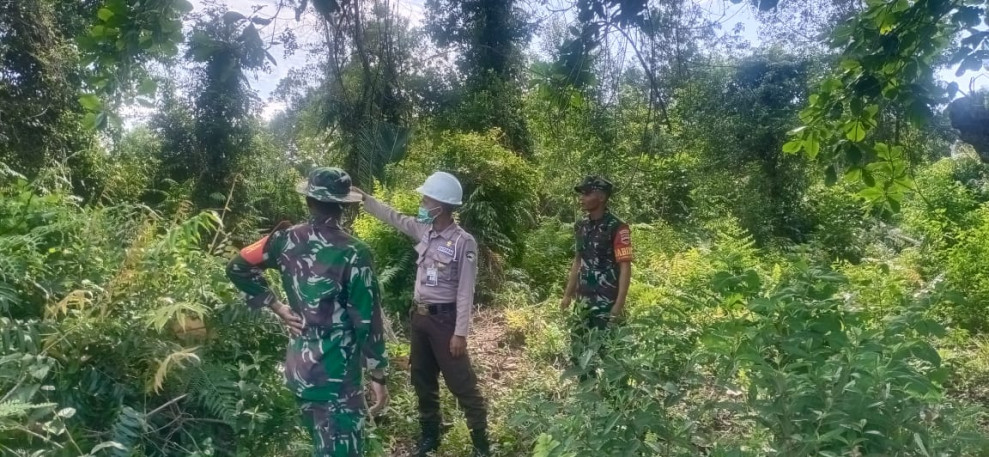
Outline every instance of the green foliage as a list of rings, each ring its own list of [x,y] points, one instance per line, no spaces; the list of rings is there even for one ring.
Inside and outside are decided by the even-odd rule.
[[[973,227],[958,234],[957,243],[947,251],[945,278],[952,287],[963,295],[949,310],[950,315],[957,324],[964,328],[976,331],[983,331],[989,328],[989,319],[986,315],[984,305],[989,299],[989,206],[976,212],[982,221]]]
[[[729,208],[733,216],[743,221],[743,225],[763,243],[777,236],[800,241],[807,230],[800,219],[799,205],[808,181],[803,161],[779,152],[787,131],[796,126],[795,117],[800,103],[806,99],[807,83],[813,75],[814,59],[785,56],[757,55],[734,62],[737,67],[730,72],[716,70],[699,74],[679,90],[680,101],[672,111],[674,118],[680,120],[680,140],[688,147],[698,149],[702,165],[689,179],[699,181],[694,199],[704,212],[711,204]],[[725,200],[712,202],[713,197]]]
[[[892,0],[869,2],[856,18],[834,29],[832,46],[842,49],[841,61],[833,76],[825,79],[800,115],[803,126],[793,131],[794,139],[782,147],[785,152],[793,153],[803,151],[811,159],[817,159],[829,166],[828,173],[843,175],[852,182],[866,184],[865,195],[872,203],[897,212],[905,191],[913,187],[907,172],[908,161],[899,148],[897,135],[891,144],[874,134],[882,122],[896,123],[898,133],[901,122],[921,128],[933,119],[933,107],[954,97],[959,87],[954,83],[946,88],[936,83],[935,71],[942,58],[959,65],[957,75],[981,69],[985,52],[985,32],[979,29],[987,7],[984,1],[953,2],[944,0],[917,1]],[[875,176],[878,167],[882,176]]]
[[[433,139],[425,139],[415,144],[401,170],[395,169],[401,183],[411,188],[418,187],[426,176],[436,170],[448,171],[458,177],[464,189],[464,204],[460,211],[460,222],[477,240],[482,249],[481,260],[491,273],[505,264],[505,257],[520,256],[524,247],[523,236],[533,224],[534,194],[539,178],[533,167],[498,144],[498,131],[492,131],[485,134],[459,134],[446,132]]]
[[[274,94],[289,110],[265,125],[249,76],[277,64],[270,48],[303,49],[291,29],[279,34],[262,6],[245,15],[212,4],[192,15],[187,0],[0,1],[0,398],[0,453],[5,455],[300,456],[311,453],[295,400],[281,386],[285,330],[267,314],[249,311],[223,273],[235,247],[257,239],[279,221],[302,221],[307,211],[293,187],[312,166],[337,164],[399,211],[413,214],[420,198],[414,191],[431,172],[446,169],[462,179],[466,200],[458,219],[482,244],[478,303],[494,308],[478,314],[470,351],[488,400],[496,455],[839,456],[985,455],[987,384],[989,377],[984,304],[989,302],[989,171],[954,134],[984,153],[985,96],[933,80],[946,63],[973,72],[986,60],[985,0],[880,0],[795,3],[753,2],[775,34],[774,46],[750,51],[736,31],[723,31],[695,1],[577,1],[567,13],[511,1],[427,1],[425,27],[419,29],[387,3],[312,0],[324,42],[308,50],[306,67],[293,69]],[[582,341],[569,341],[578,316],[559,311],[559,298],[573,254],[573,223],[580,215],[572,185],[588,172],[608,176],[619,186],[610,208],[632,225],[635,259],[624,319]],[[407,316],[415,272],[414,241],[355,209],[343,223],[371,245],[389,315]],[[371,429],[370,455],[400,454],[417,432],[415,396],[406,376],[394,375],[391,412]],[[452,424],[439,455],[463,455],[471,445],[453,396],[444,389],[440,404]],[[148,125],[122,128],[115,113],[133,103],[154,111]],[[402,337],[388,343],[398,369],[404,369],[409,348]],[[810,35],[833,30],[837,60]],[[305,15],[310,1],[283,4]],[[806,167],[805,157],[825,163],[819,172]]]
[[[562,223],[554,219],[544,219],[531,231],[525,237],[524,255],[521,259],[519,264],[529,280],[533,284],[540,299],[545,299],[552,291],[561,292],[574,254],[574,231],[572,225]]]
[[[519,83],[522,67],[522,53],[531,35],[531,26],[518,2],[510,0],[486,1],[470,1],[428,0],[426,4],[426,28],[435,43],[442,49],[459,49],[458,67],[467,80],[450,97],[460,103],[449,108],[439,116],[444,128],[473,132],[484,132],[496,127],[505,134],[498,138],[504,146],[524,157],[532,157],[532,140],[522,108],[522,91]]]
[[[415,250],[413,248],[415,242],[386,224],[367,214],[362,212],[354,223],[353,227],[354,233],[371,247],[375,261],[375,267],[379,277],[379,282],[385,293],[382,302],[385,309],[399,316],[406,316],[412,304],[412,294],[417,267]],[[378,194],[377,198],[381,198],[401,212],[411,215],[418,208],[420,196],[410,190],[389,194]]]
[[[178,54],[178,47],[184,40],[182,20],[186,14],[192,11],[193,6],[188,0],[156,0],[136,3],[123,0],[103,0],[94,3],[95,14],[91,18],[92,23],[77,39],[81,55],[81,64],[90,70],[85,76],[86,92],[79,97],[79,103],[87,112],[82,122],[89,128],[105,128],[111,120],[118,129],[121,121],[114,110],[122,101],[131,99],[135,95],[141,104],[149,106],[155,94],[157,85],[148,72],[147,66],[152,62],[169,60]]]
[[[193,129],[199,160],[187,164],[196,174],[193,200],[202,208],[214,208],[223,205],[223,198],[232,186],[236,161],[255,147],[251,116],[255,96],[247,83],[246,72],[264,69],[268,56],[256,27],[251,21],[237,13],[218,8],[209,10],[197,20],[186,57],[199,64],[192,112],[195,120]]]
[[[742,298],[746,312],[715,326],[704,338],[706,349],[713,352],[728,376],[729,385],[746,393],[737,410],[773,434],[770,443],[775,455],[834,454],[892,452],[903,455],[926,455],[939,452],[964,453],[979,448],[981,437],[969,430],[955,428],[961,413],[945,402],[940,383],[944,375],[938,353],[927,339],[944,331],[937,323],[923,316],[926,309],[939,298],[935,295],[922,295],[876,326],[870,324],[854,296],[850,301],[837,294],[844,280],[834,273],[798,263],[779,285],[763,291],[757,275],[755,281],[742,280],[743,288],[715,286],[721,300]]]
[[[866,239],[866,233],[869,226],[866,216],[867,209],[861,199],[854,194],[847,183],[830,186],[819,185],[809,188],[805,203],[808,222],[814,229],[809,241],[816,247],[822,250],[829,259],[847,260],[853,262],[858,262],[864,254],[865,245],[861,242]]]
[[[903,210],[904,228],[916,236],[921,237],[935,249],[952,246],[956,242],[958,232],[973,227],[979,223],[979,219],[977,209],[981,203],[989,201],[989,196],[981,186],[989,174],[986,167],[977,160],[963,157],[956,159],[943,159],[918,171],[916,180],[920,195],[907,201]]]
[[[0,421],[13,439],[3,444],[9,449],[42,449],[41,455],[85,454],[89,449],[110,449],[116,455],[175,455],[214,449],[232,453],[238,448],[267,449],[278,455],[296,432],[282,417],[291,417],[296,405],[282,388],[277,371],[257,369],[257,364],[280,359],[284,338],[272,322],[246,310],[224,274],[225,260],[212,254],[230,255],[217,247],[224,236],[216,214],[204,213],[167,220],[145,208],[129,206],[81,207],[68,195],[13,175],[0,185],[3,219],[0,244],[7,247],[0,279],[5,314],[14,318],[4,317],[0,373],[0,393],[5,413]]]
[[[79,27],[72,22],[84,13],[59,3],[46,0],[26,0],[15,2],[4,2],[0,7],[0,103],[4,120],[0,125],[0,161],[32,177],[52,161],[63,162],[90,146],[93,137],[81,127],[82,108],[77,101],[80,74],[79,57],[71,41]]]
[[[577,384],[561,387],[561,392],[553,397],[521,405],[522,411],[515,419],[522,430],[545,431],[559,444],[552,446],[544,443],[541,449],[549,455],[632,455],[651,452],[667,455],[695,455],[700,449],[696,444],[698,434],[697,423],[690,418],[693,405],[685,404],[685,395],[701,381],[691,358],[697,335],[696,327],[685,325],[684,316],[673,310],[657,307],[627,324],[593,336],[584,352],[578,354],[580,364],[568,371],[573,375],[584,374],[599,368],[595,377]],[[598,363],[591,363],[598,358],[594,353],[597,347],[606,348]]]

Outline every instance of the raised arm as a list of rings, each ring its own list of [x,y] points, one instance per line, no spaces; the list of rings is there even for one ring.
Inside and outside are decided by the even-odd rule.
[[[419,223],[412,217],[400,213],[357,188],[353,190],[360,192],[364,197],[364,209],[370,214],[381,221],[390,225],[410,237],[417,239],[428,229],[428,225]]]

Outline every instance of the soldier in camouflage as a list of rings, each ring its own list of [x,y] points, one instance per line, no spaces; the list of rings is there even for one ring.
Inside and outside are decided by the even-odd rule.
[[[361,195],[351,192],[351,179],[343,170],[332,168],[316,168],[297,190],[306,197],[311,219],[307,222],[274,232],[242,250],[228,265],[227,273],[232,282],[247,295],[247,304],[253,308],[269,307],[289,326],[292,336],[287,349],[284,372],[287,385],[300,403],[303,423],[313,435],[315,457],[345,457],[362,456],[364,444],[365,406],[362,384],[362,365],[370,369],[375,402],[372,410],[382,408],[389,399],[384,377],[387,365],[378,282],[372,267],[371,253],[368,246],[341,229],[339,222],[344,204],[361,202]],[[288,305],[281,304],[262,275],[263,269],[278,269],[288,300]]]
[[[573,358],[579,357],[590,329],[604,329],[610,321],[622,315],[631,275],[631,264],[633,257],[629,226],[612,214],[608,208],[608,201],[615,187],[608,180],[598,176],[588,176],[573,189],[580,195],[580,205],[587,215],[575,225],[575,254],[561,306],[564,311],[570,308],[573,298],[577,299],[583,321],[573,332],[574,349]]]

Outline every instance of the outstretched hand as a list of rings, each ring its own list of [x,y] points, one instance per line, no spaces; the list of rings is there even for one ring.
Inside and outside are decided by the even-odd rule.
[[[355,186],[351,186],[351,191],[354,192],[360,193],[362,197],[365,198],[367,197],[367,193],[361,189]]]

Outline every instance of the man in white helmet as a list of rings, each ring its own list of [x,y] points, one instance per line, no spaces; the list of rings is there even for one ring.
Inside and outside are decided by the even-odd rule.
[[[462,203],[463,192],[459,181],[449,173],[435,172],[416,191],[423,195],[417,217],[403,215],[355,187],[364,197],[365,208],[368,213],[418,241],[415,247],[418,257],[410,342],[411,380],[418,398],[422,435],[416,451],[418,456],[425,456],[439,447],[441,418],[438,377],[441,372],[449,389],[464,411],[474,447],[473,456],[486,456],[490,453],[487,435],[487,415],[485,402],[477,386],[477,379],[467,352],[467,337],[469,333],[477,269],[477,245],[475,239],[454,221],[453,213]]]

